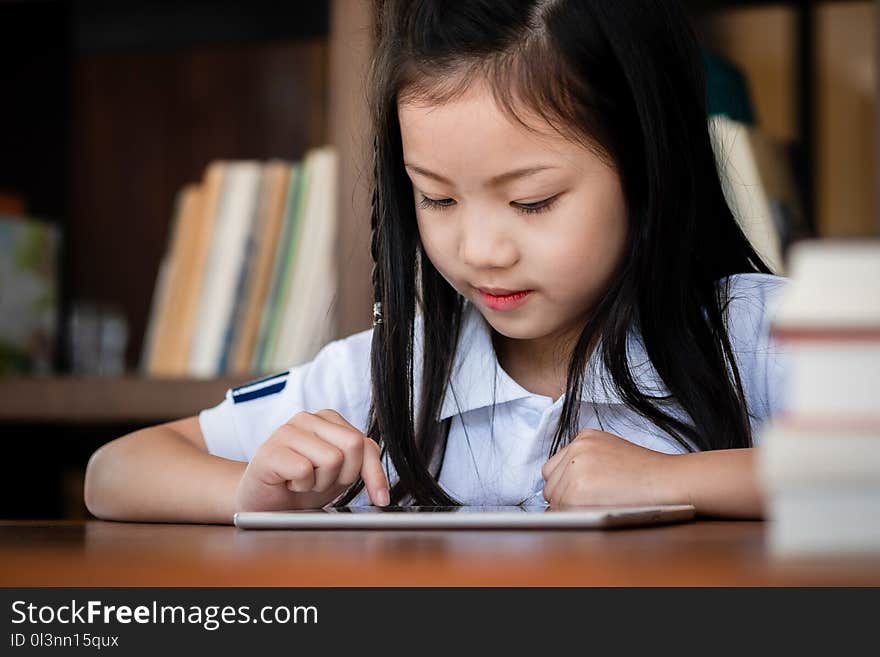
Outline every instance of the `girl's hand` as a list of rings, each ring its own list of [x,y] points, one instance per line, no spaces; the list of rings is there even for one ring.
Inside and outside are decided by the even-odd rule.
[[[250,511],[320,508],[331,502],[360,477],[363,478],[371,503],[382,506],[389,504],[389,483],[380,461],[378,444],[351,425],[335,410],[322,410],[315,413],[300,412],[279,428],[259,447],[248,464],[236,490],[234,503],[237,510]]]
[[[669,490],[662,474],[673,456],[641,447],[612,434],[596,430],[587,429],[580,432],[571,443],[557,453],[543,465],[542,474],[545,480],[544,497],[552,506],[579,505],[644,505],[685,503]]]

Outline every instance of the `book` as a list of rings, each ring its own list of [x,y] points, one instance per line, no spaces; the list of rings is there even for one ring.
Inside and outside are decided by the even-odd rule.
[[[336,228],[337,155],[334,148],[328,146],[309,151],[304,160],[307,184],[302,212],[301,238],[296,253],[290,287],[284,304],[279,338],[270,357],[269,368],[273,370],[299,365],[313,358],[317,351],[335,331],[335,321],[333,305],[336,291]]]
[[[732,211],[743,231],[755,250],[774,273],[783,274],[784,270],[779,234],[776,227],[767,194],[764,188],[752,141],[752,135],[757,129],[735,121],[723,115],[716,115],[709,119],[710,132],[725,196]]]
[[[799,338],[775,339],[788,354],[790,362],[789,375],[790,381],[785,404],[786,412],[805,418],[836,418],[840,421],[865,422],[873,418],[880,422],[880,328],[876,338],[849,338],[844,334],[827,333],[820,337],[804,334]]]
[[[185,240],[182,246],[180,279],[175,288],[173,300],[170,304],[174,312],[171,319],[172,333],[169,339],[167,369],[162,373],[168,376],[183,377],[189,374],[190,347],[195,330],[195,324],[209,250],[211,245],[216,215],[220,204],[225,177],[226,163],[222,161],[215,161],[208,166],[203,177],[191,239]]]
[[[845,422],[834,421],[829,418],[824,424],[797,419],[778,417],[769,421],[762,429],[763,454],[760,464],[765,474],[765,485],[768,490],[775,491],[799,488],[811,488],[818,485],[845,485],[853,487],[871,484],[880,487],[880,421],[860,426],[846,426]]]
[[[815,329],[833,328],[839,330],[880,329],[880,239],[836,239],[832,240],[802,240],[793,246],[789,255],[792,280],[790,291],[783,300],[774,319],[774,330],[781,337]]]
[[[193,239],[198,226],[201,199],[199,186],[186,184],[177,194],[166,251],[160,263],[149,316],[142,353],[140,369],[148,375],[159,376],[173,373],[170,360],[171,348],[176,330],[177,299],[180,295],[181,286],[185,284],[184,278],[186,250]]]
[[[247,265],[243,268],[235,314],[228,337],[228,344],[220,370],[231,373],[250,373],[252,360],[256,346],[262,310],[268,299],[277,248],[282,232],[287,194],[289,190],[291,171],[290,162],[274,161],[267,164],[261,184],[259,207],[257,218],[251,232],[249,257]]]
[[[155,372],[154,363],[159,342],[158,337],[158,327],[161,322],[160,315],[167,312],[167,297],[170,292],[170,256],[166,253],[162,258],[159,265],[148,317],[138,369],[145,374],[150,375]]]
[[[271,356],[274,352],[280,328],[283,303],[287,296],[290,286],[297,246],[302,226],[300,222],[307,183],[306,172],[302,162],[297,162],[292,165],[286,197],[282,229],[276,248],[269,292],[261,313],[260,324],[257,341],[251,363],[251,369],[255,372],[265,372],[270,370]]]
[[[768,500],[768,514],[772,520],[768,525],[768,545],[771,553],[786,556],[840,554],[875,556],[880,550],[880,523],[875,519],[880,518],[880,485],[875,481],[863,486],[854,486],[842,481],[837,484],[817,485],[809,487],[776,491]]]
[[[189,373],[197,377],[209,378],[220,374],[220,365],[227,327],[232,320],[238,277],[245,260],[248,234],[254,217],[262,169],[258,162],[228,162],[221,201],[219,205],[204,270],[204,275],[189,356]]]
[[[778,235],[781,248],[784,254],[793,242],[808,237],[810,233],[804,218],[803,201],[795,176],[790,146],[781,140],[772,138],[759,128],[749,129],[750,140],[762,186],[767,196],[775,229]]]

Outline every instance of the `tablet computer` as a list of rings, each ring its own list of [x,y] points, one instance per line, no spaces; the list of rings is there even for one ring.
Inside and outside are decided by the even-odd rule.
[[[600,506],[555,508],[544,505],[529,506],[472,506],[450,507],[402,506],[379,507],[369,506],[329,507],[317,510],[266,511],[238,512],[234,514],[234,526],[244,529],[429,529],[581,529],[604,528],[687,521],[695,516],[695,508],[691,505],[628,506]]]

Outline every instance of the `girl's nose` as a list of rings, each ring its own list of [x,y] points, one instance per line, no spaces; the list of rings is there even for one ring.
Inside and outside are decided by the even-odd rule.
[[[513,240],[498,224],[494,219],[483,216],[465,221],[460,247],[460,257],[463,263],[474,269],[508,268],[516,264],[519,258],[519,251]]]

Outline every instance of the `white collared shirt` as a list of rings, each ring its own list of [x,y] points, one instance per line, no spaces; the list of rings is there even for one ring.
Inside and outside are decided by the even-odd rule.
[[[501,368],[496,358],[488,322],[469,301],[464,306],[461,335],[450,382],[441,407],[440,419],[453,417],[439,482],[450,495],[464,504],[518,504],[526,500],[539,501],[542,488],[541,466],[545,463],[566,396],[555,399],[526,391]],[[325,345],[312,361],[264,379],[228,391],[222,403],[199,414],[200,426],[210,454],[248,462],[260,444],[298,411],[335,410],[360,431],[366,432],[371,398],[370,355],[372,328]],[[765,274],[737,274],[730,277],[731,298],[725,316],[751,416],[756,443],[760,424],[783,408],[788,361],[770,336],[770,322],[789,279]],[[579,426],[610,432],[649,449],[667,453],[687,452],[676,440],[643,417],[626,408],[616,393],[595,349],[582,389]],[[635,381],[643,391],[655,394],[669,393],[646,356],[640,337],[632,334],[628,348]],[[414,372],[421,371],[421,316],[416,316]],[[683,409],[673,403],[663,409],[686,419]],[[352,504],[369,504],[365,491]],[[415,409],[420,401],[419,382],[416,375]],[[392,483],[396,478],[392,464],[386,463]]]

